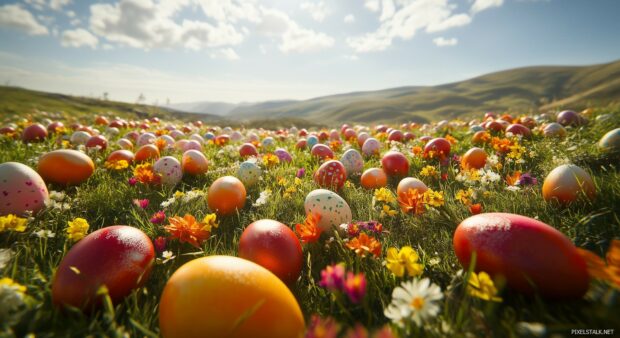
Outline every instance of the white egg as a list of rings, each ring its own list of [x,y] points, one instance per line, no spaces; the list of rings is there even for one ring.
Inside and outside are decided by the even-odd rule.
[[[154,134],[150,133],[144,133],[138,137],[137,144],[140,147],[145,145],[154,143],[156,139],[156,137]]]
[[[325,231],[337,228],[341,224],[347,224],[351,222],[352,218],[351,210],[346,201],[337,194],[329,190],[323,189],[317,189],[309,193],[306,197],[304,204],[305,211],[307,215],[312,214],[320,214],[320,219],[318,226]]]
[[[38,173],[29,167],[21,163],[13,162],[0,163],[0,215],[14,214],[20,216],[24,215],[28,211],[36,212],[44,208],[49,196],[47,188],[44,181]]]
[[[173,186],[177,184],[181,181],[183,174],[182,168],[180,162],[175,158],[171,156],[165,156],[156,161],[153,167],[154,172],[161,175],[161,180],[162,184],[166,185]]]
[[[84,145],[90,139],[91,135],[88,133],[84,131],[77,131],[72,134],[70,138],[70,142],[74,145]]]
[[[239,168],[237,172],[237,176],[242,182],[246,187],[250,187],[256,184],[259,180],[261,176],[262,172],[261,168],[252,161],[246,161],[241,163]]]
[[[381,148],[381,144],[380,143],[377,139],[371,137],[367,139],[366,139],[362,147],[362,151],[366,156],[370,156],[379,154]]]
[[[363,159],[361,155],[356,149],[350,149],[345,152],[341,158],[340,162],[342,163],[345,168],[347,175],[349,176],[360,173],[362,172],[364,163]]]

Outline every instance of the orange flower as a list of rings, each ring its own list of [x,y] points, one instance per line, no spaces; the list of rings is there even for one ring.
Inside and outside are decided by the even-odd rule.
[[[295,224],[295,233],[299,236],[302,243],[312,243],[317,242],[321,234],[322,229],[318,227],[318,223],[321,217],[319,213],[315,214],[309,214],[303,224]]]
[[[358,256],[365,257],[369,253],[373,254],[375,257],[379,257],[381,254],[381,243],[371,236],[368,236],[366,233],[362,232],[359,236],[352,239],[346,244],[347,247],[355,252]]]
[[[334,151],[338,151],[341,147],[341,141],[337,140],[331,142],[330,143],[329,147]]]
[[[419,193],[417,189],[410,189],[404,193],[400,193],[398,197],[398,202],[400,206],[402,211],[406,213],[411,213],[415,215],[419,215],[424,213],[426,209],[424,203],[424,193]]]
[[[514,186],[519,180],[521,176],[521,172],[520,171],[516,171],[511,175],[507,175],[506,178],[506,183],[510,186]]]
[[[445,139],[449,141],[449,143],[453,145],[457,143],[457,141],[454,137],[450,135],[446,135],[445,138]]]
[[[505,138],[501,139],[497,137],[493,137],[491,141],[491,143],[494,149],[502,153],[507,153],[511,151],[511,147],[513,144],[511,140]]]
[[[141,164],[135,167],[133,173],[134,177],[140,182],[144,184],[157,184],[161,182],[161,175],[154,173],[151,163],[144,163],[146,164]]]
[[[182,243],[187,242],[196,247],[199,248],[202,243],[209,238],[211,233],[207,229],[209,228],[204,224],[196,221],[195,217],[187,213],[184,217],[175,216],[170,218],[169,219],[170,224],[164,227],[170,234],[172,238],[176,238]]]
[[[414,146],[412,149],[413,154],[418,155],[421,153],[422,153],[423,149],[422,147],[418,146]]]
[[[586,261],[589,274],[593,278],[607,281],[617,288],[620,288],[620,240],[612,240],[611,244],[606,255],[606,261],[597,255],[587,250],[578,248],[578,252]]]
[[[482,205],[479,203],[474,204],[470,205],[469,209],[472,215],[476,215],[480,213],[481,213],[482,209]]]
[[[168,144],[165,140],[161,138],[157,138],[154,143],[160,151],[164,150],[168,145]]]

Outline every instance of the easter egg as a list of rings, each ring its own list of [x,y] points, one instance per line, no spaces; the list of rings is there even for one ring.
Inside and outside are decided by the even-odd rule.
[[[99,147],[100,150],[105,150],[107,147],[107,142],[106,138],[100,135],[96,135],[91,137],[90,137],[86,144],[85,143],[86,148],[94,148]]]
[[[275,150],[274,153],[282,163],[283,162],[289,163],[292,161],[292,157],[289,152],[285,149],[281,148],[279,148]]]
[[[404,195],[410,190],[417,190],[418,193],[423,193],[429,189],[421,180],[411,177],[407,177],[402,179],[399,183],[397,187],[397,192],[398,196]]]
[[[53,134],[63,130],[64,128],[64,124],[61,122],[57,121],[49,124],[48,123],[47,130],[48,132]]]
[[[76,131],[71,135],[70,140],[70,142],[75,145],[82,145],[86,144],[91,137],[92,136],[88,133],[84,131]]]
[[[46,182],[49,182],[64,185],[74,185],[79,184],[87,180],[94,172],[95,166],[91,158],[87,155],[79,151],[68,149],[62,149],[49,152],[41,156],[38,163],[38,172]]]
[[[514,135],[521,135],[526,138],[532,137],[531,136],[531,130],[527,127],[521,124],[510,124],[506,129],[506,133],[511,133]]]
[[[249,143],[245,143],[239,147],[239,153],[242,158],[253,156],[258,156],[258,152],[256,148],[253,144]]]
[[[504,128],[503,124],[498,121],[490,121],[486,123],[485,122],[484,127],[485,129],[491,132],[499,132],[503,130]]]
[[[38,173],[29,167],[21,163],[15,162],[5,162],[0,165],[0,216],[11,214],[22,216],[28,211],[35,213],[44,208],[49,198],[48,191],[44,181]]]
[[[140,135],[137,140],[137,145],[141,147],[145,145],[154,143],[157,137],[154,134],[150,133],[144,133]]]
[[[431,151],[432,152],[440,157],[444,157],[450,154],[451,146],[448,140],[444,138],[436,138],[431,140],[427,143],[424,148],[424,153],[428,155]]]
[[[300,149],[305,149],[307,145],[307,143],[306,139],[301,139],[296,143],[295,148]]]
[[[399,130],[394,130],[390,132],[388,136],[388,141],[398,142],[402,142],[404,138],[404,134]]]
[[[329,160],[321,165],[317,170],[314,175],[314,179],[317,184],[322,187],[337,190],[341,189],[344,184],[346,180],[346,170],[341,162],[336,160]]]
[[[48,135],[47,129],[43,125],[36,123],[38,124],[33,124],[28,126],[23,130],[21,138],[23,142],[27,143],[32,142],[40,142],[46,139]]]
[[[473,147],[465,153],[461,159],[461,167],[466,170],[473,169],[480,169],[484,167],[486,163],[487,156],[486,152],[482,149],[477,147]]]
[[[318,157],[321,159],[330,159],[334,157],[334,153],[333,152],[327,145],[321,144],[315,144],[311,149],[311,153],[313,156]]]
[[[228,256],[209,256],[190,261],[175,271],[166,284],[160,300],[159,311],[159,325],[163,338],[213,337],[246,338],[302,338],[305,330],[304,318],[296,299],[284,283],[268,270],[253,262],[240,258]]]
[[[192,139],[193,140],[187,140],[187,141],[183,146],[181,150],[184,151],[191,150],[195,150],[202,151],[202,147],[201,143],[197,141]]]
[[[160,155],[159,149],[155,145],[151,144],[148,144],[141,146],[135,154],[135,161],[138,162],[142,162],[159,159]]]
[[[217,179],[212,183],[208,190],[208,207],[219,215],[230,215],[243,208],[245,204],[246,196],[246,190],[242,182],[234,176],[225,176]]]
[[[208,161],[204,154],[197,150],[192,149],[185,152],[182,157],[182,168],[183,172],[192,175],[198,175],[206,173],[208,170]]]
[[[99,305],[101,301],[101,297],[98,293],[101,287],[105,286],[113,303],[117,303],[130,294],[133,289],[141,287],[147,280],[154,262],[155,254],[153,245],[149,237],[139,229],[131,226],[117,225],[100,229],[89,234],[72,247],[62,260],[54,276],[52,284],[52,300],[55,305],[67,305],[83,309]]]
[[[329,190],[323,189],[312,190],[306,197],[304,204],[305,211],[307,215],[311,214],[320,215],[320,219],[317,225],[324,231],[331,230],[332,228],[337,227],[341,224],[345,223],[347,224],[351,222],[352,218],[351,210],[346,201],[337,194]]]
[[[561,203],[566,204],[574,201],[583,195],[592,200],[596,197],[596,189],[590,175],[581,168],[575,165],[570,164],[566,164],[555,168],[548,174],[544,181],[542,189],[543,197],[546,201],[557,200]]]
[[[368,137],[364,142],[362,146],[362,153],[367,156],[369,156],[378,155],[380,151],[381,147],[381,146],[380,142],[376,139],[371,137]]]
[[[153,167],[153,171],[161,176],[161,183],[169,186],[173,186],[179,183],[182,179],[183,173],[181,165],[177,159],[171,156],[166,156],[159,159],[154,163]]]
[[[128,139],[122,138],[117,141],[117,145],[121,148],[127,150],[132,150],[133,148],[133,143]]]
[[[274,139],[271,137],[267,137],[262,140],[261,145],[264,147],[262,148],[268,149],[273,147],[275,143]]]
[[[615,129],[608,132],[602,137],[598,143],[598,147],[605,152],[616,153],[620,151],[620,128]]]
[[[237,176],[245,186],[250,187],[255,185],[259,180],[261,176],[262,172],[261,168],[254,162],[250,161],[246,161],[241,163],[239,167],[237,172]]]
[[[121,160],[127,161],[130,165],[133,161],[135,156],[134,156],[133,152],[132,152],[128,150],[117,150],[109,154],[106,161],[111,162],[113,162]]]
[[[348,149],[342,156],[340,160],[344,167],[348,176],[361,173],[362,172],[364,163],[363,158],[357,150],[353,149]]]
[[[582,123],[582,119],[580,115],[574,111],[568,110],[559,113],[557,116],[556,122],[564,126],[568,126],[571,125],[576,126],[581,124]]]
[[[370,137],[369,134],[365,132],[361,132],[357,137],[358,146],[361,147],[362,147],[366,140]]]
[[[360,183],[363,188],[368,189],[376,189],[381,187],[385,187],[387,184],[387,176],[383,169],[379,168],[369,168],[362,174]]]
[[[266,219],[262,219],[254,222],[247,226],[243,232],[239,240],[239,257],[252,261],[266,268],[288,285],[293,285],[300,275],[303,262],[303,257],[301,245],[295,233],[286,225],[274,220]]]
[[[214,140],[216,145],[218,145],[222,146],[227,144],[230,142],[230,138],[228,135],[224,134],[222,135],[220,135],[216,136]]]
[[[401,153],[397,151],[390,151],[383,155],[381,162],[384,172],[389,176],[402,177],[407,176],[409,169],[409,163],[407,158]]]
[[[494,277],[503,277],[510,288],[526,294],[538,292],[544,297],[553,298],[581,298],[589,287],[589,277],[585,262],[569,239],[556,229],[540,221],[520,215],[505,213],[484,213],[467,218],[459,224],[454,234],[453,245],[457,257],[466,270],[469,266],[472,254],[476,253],[475,272],[483,271]]]
[[[558,137],[562,138],[562,137],[566,136],[566,130],[561,124],[557,123],[548,123],[543,129],[543,134],[547,137]]]
[[[307,142],[306,140],[307,147],[311,149],[319,142],[318,137],[315,136],[315,135],[311,135],[307,137]]]

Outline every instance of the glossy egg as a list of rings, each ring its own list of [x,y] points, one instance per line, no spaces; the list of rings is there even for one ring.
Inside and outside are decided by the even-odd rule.
[[[364,142],[362,146],[362,153],[367,156],[371,156],[378,155],[381,149],[381,145],[379,141],[375,138],[369,137]]]
[[[540,221],[520,215],[504,213],[484,213],[467,218],[460,223],[455,232],[453,243],[456,255],[465,269],[469,266],[473,252],[476,252],[476,272],[484,271],[495,277],[503,276],[510,288],[526,294],[538,292],[544,297],[555,298],[581,298],[589,287],[589,277],[585,262],[571,241],[559,231]]]
[[[225,176],[217,179],[212,183],[208,190],[208,207],[219,215],[230,215],[243,208],[245,204],[246,196],[246,190],[242,182],[234,176]]]
[[[70,142],[74,145],[83,145],[87,143],[91,136],[90,134],[84,131],[76,131],[71,135],[70,140]]]
[[[239,244],[239,257],[252,261],[266,268],[288,285],[293,285],[300,275],[303,262],[303,257],[301,245],[299,240],[293,231],[286,225],[277,221],[268,219],[262,219],[254,222],[247,226],[240,237]]]
[[[599,148],[605,152],[615,153],[620,152],[620,128],[615,129],[608,132],[602,137],[598,143]]]
[[[327,188],[335,190],[341,189],[344,184],[346,180],[346,169],[340,161],[334,160],[329,160],[321,165],[317,170],[314,175],[314,180],[319,186],[323,188]]]
[[[48,135],[48,130],[42,125],[37,123],[28,126],[23,130],[22,135],[22,141],[26,143],[33,142],[40,142],[46,139]]]
[[[275,150],[274,153],[276,155],[280,161],[285,163],[289,163],[292,161],[292,157],[290,153],[285,149],[281,148],[279,148]]]
[[[84,309],[99,305],[101,300],[98,292],[102,286],[106,287],[110,297],[114,303],[118,303],[134,289],[143,285],[148,278],[154,262],[155,254],[153,245],[149,237],[139,229],[129,226],[117,225],[103,228],[89,234],[73,246],[62,260],[54,276],[52,284],[52,300],[55,305],[67,305]]]
[[[389,176],[399,177],[403,177],[408,175],[409,167],[409,162],[407,158],[401,153],[396,151],[390,151],[383,155],[381,161],[382,167],[384,172]]]
[[[451,146],[449,142],[449,141],[444,138],[436,138],[431,140],[427,143],[426,144],[424,148],[424,153],[427,154],[432,151],[437,155],[441,156],[440,157],[449,155],[450,154]]]
[[[183,174],[181,163],[175,158],[171,156],[166,156],[159,159],[154,163],[153,167],[153,171],[161,176],[161,183],[165,185],[172,186],[176,185],[181,181]]]
[[[520,135],[524,137],[525,138],[530,138],[531,136],[531,130],[527,127],[521,124],[510,124],[506,129],[506,133],[511,133],[514,135]]]
[[[193,260],[180,267],[169,279],[160,298],[159,313],[159,324],[163,338],[219,337],[240,338],[302,338],[305,330],[304,318],[296,299],[284,283],[268,270],[253,262],[240,258],[228,256],[210,256]]]
[[[566,136],[566,130],[561,124],[557,123],[553,122],[555,123],[550,123],[546,125],[543,129],[543,134],[547,137],[558,137],[562,138],[562,137]]]
[[[306,142],[307,147],[311,149],[317,144],[318,144],[318,137],[317,137],[314,135],[309,135]]]
[[[311,152],[312,155],[320,158],[321,159],[330,159],[334,158],[334,154],[332,150],[326,145],[322,144],[317,144],[312,147]]]
[[[416,178],[411,177],[407,177],[402,179],[399,183],[397,187],[397,192],[398,196],[404,195],[410,190],[416,190],[420,193],[423,193],[428,190],[428,187],[420,180]]]
[[[21,216],[25,215],[29,210],[35,213],[44,208],[49,198],[48,191],[44,181],[38,173],[29,167],[21,163],[15,162],[5,162],[0,165],[0,216],[11,214]]]
[[[581,168],[575,165],[570,164],[566,164],[555,168],[548,174],[544,181],[542,189],[543,197],[546,201],[556,200],[563,204],[567,204],[576,200],[582,195],[592,200],[596,197],[596,189],[592,180],[589,174]]]
[[[77,185],[87,180],[94,172],[95,166],[91,158],[87,155],[79,151],[68,149],[62,149],[49,152],[41,156],[38,163],[38,172],[43,178],[47,182],[65,185]]]
[[[135,155],[129,150],[117,150],[115,151],[114,151],[108,155],[107,160],[109,162],[113,162],[121,160],[127,161],[129,165],[130,164],[134,161]]]
[[[379,168],[369,168],[362,174],[360,182],[362,187],[366,189],[376,189],[381,187],[385,187],[387,184],[387,176],[383,169]]]
[[[348,176],[356,174],[360,174],[362,172],[364,163],[363,158],[357,150],[353,149],[349,149],[345,151],[340,160],[344,167]]]
[[[141,162],[157,160],[160,156],[160,152],[156,145],[151,144],[147,144],[142,146],[141,146],[135,154],[135,161],[137,162]]]
[[[461,159],[461,167],[466,170],[475,169],[480,169],[484,167],[486,163],[487,156],[486,152],[482,149],[477,147],[473,147],[464,154]]]
[[[237,171],[237,176],[245,186],[250,187],[254,186],[260,179],[262,172],[261,168],[253,161],[246,161],[241,163]]]
[[[133,144],[130,140],[123,138],[122,138],[117,141],[117,145],[122,149],[128,150],[132,150],[133,148]]]
[[[200,175],[206,173],[208,170],[208,161],[204,154],[197,150],[188,150],[183,154],[182,159],[182,166],[183,172],[192,175]]]
[[[100,135],[96,135],[89,138],[85,145],[88,148],[94,148],[99,147],[99,149],[104,150],[107,148],[108,143],[106,138]]]
[[[150,133],[142,133],[137,139],[137,144],[139,147],[143,147],[142,146],[154,143],[157,137],[154,134]]]
[[[258,156],[258,152],[256,148],[253,144],[249,143],[245,143],[239,147],[239,153],[241,157],[243,157]]]
[[[345,200],[343,199],[337,194],[329,190],[323,189],[317,189],[309,193],[306,197],[304,204],[305,211],[307,215],[312,214],[320,214],[320,219],[318,226],[324,231],[330,230],[344,223],[349,224],[352,219],[351,209]]]

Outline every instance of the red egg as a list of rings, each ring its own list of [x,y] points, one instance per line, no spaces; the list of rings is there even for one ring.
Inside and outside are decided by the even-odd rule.
[[[385,173],[389,176],[403,177],[408,175],[409,169],[409,164],[408,160],[402,153],[395,151],[390,151],[383,155],[381,161],[382,167]]]
[[[64,128],[64,124],[62,122],[56,121],[58,122],[53,122],[48,125],[47,127],[47,131],[50,133],[55,133],[63,129]]]
[[[552,227],[537,220],[520,215],[504,213],[484,213],[467,218],[457,227],[453,242],[455,252],[457,257],[466,270],[469,266],[472,254],[476,253],[475,272],[483,271],[494,277],[505,278],[508,286],[513,289],[526,294],[538,292],[545,297],[558,299],[582,297],[588,289],[589,277],[584,259],[580,256],[572,242],[560,232]]]
[[[83,309],[87,309],[101,304],[101,297],[98,293],[104,285],[107,289],[110,297],[114,303],[118,303],[134,289],[142,286],[148,278],[154,262],[155,254],[153,245],[149,237],[140,230],[130,226],[117,225],[103,228],[88,235],[73,246],[62,260],[54,276],[52,284],[52,300],[55,305],[67,305]]]
[[[356,131],[350,128],[346,128],[348,129],[344,130],[343,134],[346,140],[353,139],[357,137],[357,135]]]
[[[243,208],[245,204],[246,196],[246,190],[242,182],[234,176],[225,176],[219,178],[212,183],[208,190],[208,205],[210,209],[220,215],[230,215]]]
[[[504,128],[503,124],[498,121],[494,120],[496,121],[490,121],[486,123],[485,122],[484,128],[492,132],[499,132],[503,130]]]
[[[0,128],[0,135],[5,135],[14,134],[16,132],[15,128],[11,127],[4,127]]]
[[[322,144],[315,144],[312,148],[310,153],[314,156],[318,157],[321,159],[329,159],[334,158],[334,154],[332,150],[326,145]]]
[[[424,149],[424,153],[427,154],[432,151],[440,157],[444,157],[450,155],[451,146],[449,141],[444,138],[436,138],[431,140],[425,145]]]
[[[480,169],[484,167],[486,163],[487,156],[486,152],[482,149],[477,147],[473,147],[465,153],[461,159],[461,167],[466,170],[473,169]]]
[[[33,124],[25,128],[22,133],[22,141],[26,143],[43,141],[48,135],[47,129],[40,124],[36,123],[38,124]]]
[[[135,158],[134,153],[128,150],[117,150],[113,152],[107,157],[107,162],[113,162],[121,160],[124,160],[131,164]]]
[[[321,165],[315,173],[314,175],[314,179],[317,184],[323,188],[327,188],[335,190],[341,189],[345,182],[347,178],[346,174],[346,170],[344,166],[340,161],[334,160],[329,160]]]
[[[404,137],[403,133],[401,131],[397,130],[393,130],[389,133],[388,137],[388,141],[401,142],[403,141]]]
[[[245,143],[239,147],[239,153],[242,158],[253,156],[258,156],[258,152],[256,148],[253,144],[249,143]]]
[[[357,136],[357,140],[359,147],[362,147],[366,140],[370,137],[368,133],[364,132],[362,132]]]
[[[97,136],[92,136],[86,143],[86,148],[92,148],[99,147],[102,149],[100,150],[105,150],[107,147],[107,142],[106,138],[100,135],[95,135]]]
[[[562,165],[552,170],[547,176],[544,181],[542,189],[543,197],[546,201],[556,200],[563,204],[567,204],[576,200],[581,196],[584,196],[592,201],[596,195],[596,188],[589,174],[579,167],[571,164],[566,165]]]
[[[68,149],[56,150],[46,153],[40,157],[37,170],[46,182],[49,182],[64,185],[72,185],[79,184],[87,180],[93,174],[95,167],[94,163],[89,156],[79,151]]]
[[[375,189],[387,186],[387,176],[383,169],[379,168],[370,168],[363,172],[360,183],[362,187],[366,189]]]
[[[386,132],[388,128],[387,126],[383,125],[379,125],[375,127],[375,131],[378,133]]]
[[[287,285],[292,285],[299,277],[301,272],[303,261],[302,249],[299,240],[293,231],[286,225],[274,220],[264,219],[251,223],[243,232],[239,241],[239,257],[252,261],[264,267],[273,273]]]
[[[295,147],[298,149],[305,149],[307,145],[307,143],[306,139],[301,139],[296,143]]]
[[[506,128],[506,133],[511,133],[515,135],[521,135],[526,138],[532,137],[531,136],[531,130],[527,127],[521,124],[512,124]]]
[[[222,146],[227,144],[230,142],[230,138],[228,135],[224,134],[223,135],[219,135],[216,137],[215,138],[215,143],[218,145]],[[189,132],[188,130],[187,132]]]
[[[146,144],[139,148],[137,152],[135,154],[135,161],[138,162],[142,162],[156,160],[160,157],[160,153],[158,147],[152,144]]]
[[[558,123],[564,126],[574,125],[575,126],[582,124],[582,118],[579,114],[574,111],[568,110],[559,113],[557,117],[557,123]]]

